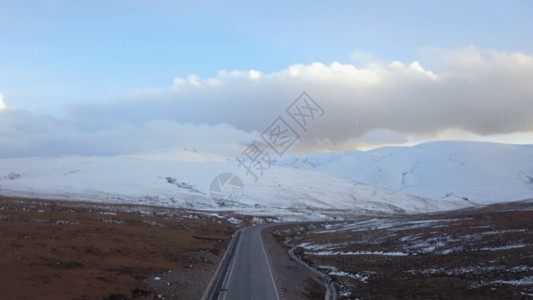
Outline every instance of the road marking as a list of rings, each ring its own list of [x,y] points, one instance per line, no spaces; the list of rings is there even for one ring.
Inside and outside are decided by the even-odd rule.
[[[224,295],[222,299],[223,300],[225,300],[226,296],[227,296],[228,292],[229,285],[231,281],[231,276],[233,272],[236,260],[237,255],[239,251],[241,242],[242,242],[242,238],[243,234],[241,232],[238,243],[236,246],[237,247],[233,257],[231,266],[230,271],[227,275],[225,279],[221,288],[221,291],[224,291]],[[227,281],[226,288],[224,288],[224,283],[226,280],[227,277]],[[220,294],[219,297],[217,298],[220,298]]]
[[[277,299],[280,300],[278,292],[278,289],[274,279],[272,271],[270,267],[270,263],[263,244],[261,234],[262,229],[260,229],[259,232],[259,240],[260,240],[263,251],[264,254],[266,259],[268,268],[272,281],[276,294]]]

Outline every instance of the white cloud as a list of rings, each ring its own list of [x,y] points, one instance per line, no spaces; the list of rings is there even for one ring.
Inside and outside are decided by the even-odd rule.
[[[6,106],[3,100],[3,96],[4,95],[0,94],[0,109],[4,109]]]
[[[213,78],[203,79],[193,74],[190,74],[186,79],[180,78],[175,78],[173,82],[174,84],[174,89],[179,89],[186,85],[193,87],[199,88],[204,87],[214,87],[221,86],[224,84],[221,80]]]
[[[300,131],[302,138],[294,151],[323,150],[340,150],[357,147],[372,147],[378,145],[413,143],[434,139],[493,139],[532,143],[533,121],[533,56],[525,53],[509,53],[469,47],[457,50],[421,49],[419,60],[411,62],[394,61],[387,63],[373,61],[360,68],[350,64],[332,63],[295,64],[277,72],[266,74],[256,70],[242,71],[219,71],[216,77],[204,79],[194,75],[174,79],[174,88],[166,91],[140,91],[130,96],[98,103],[78,103],[67,107],[69,117],[65,120],[25,115],[20,111],[2,110],[0,114],[0,156],[42,151],[48,153],[103,153],[114,154],[155,149],[162,147],[197,147],[207,151],[217,152],[240,151],[237,145],[250,142],[279,116],[288,117],[284,111],[301,92],[305,91],[321,105],[327,114],[307,132]]]
[[[353,84],[360,85],[374,84],[378,82],[380,78],[379,73],[374,70],[366,69],[358,69],[352,65],[334,62],[328,66],[318,62],[315,62],[309,65],[298,64],[289,66],[289,68],[273,74],[269,77],[274,79],[301,81],[307,82],[307,85],[317,82],[324,84],[331,83],[349,85]]]
[[[165,120],[154,120],[139,124],[128,122],[118,122],[111,126],[106,126],[93,130],[85,130],[72,121],[60,120],[44,116],[35,116],[24,110],[18,109],[0,110],[0,157],[44,156],[67,155],[109,155],[146,153],[166,149],[194,149],[205,152],[226,155],[231,155],[237,151],[241,151],[241,145],[248,144],[258,135],[254,132],[248,133],[225,124],[216,125],[181,123]]]

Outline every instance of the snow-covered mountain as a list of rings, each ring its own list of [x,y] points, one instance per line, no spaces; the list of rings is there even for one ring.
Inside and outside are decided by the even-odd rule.
[[[190,150],[174,151],[143,155],[103,156],[71,156],[67,157],[0,159],[0,195],[6,195],[119,203],[134,203],[211,210],[236,210],[245,214],[270,214],[294,216],[308,216],[342,212],[429,212],[497,202],[514,201],[533,198],[533,146],[526,146],[471,142],[434,142],[410,147],[388,147],[365,152],[353,151],[338,153],[316,153],[285,155],[256,182],[246,174],[246,169],[225,157]],[[237,174],[244,183],[244,196],[235,203],[228,201],[222,206],[211,198],[211,183],[217,175],[227,172]]]
[[[438,200],[445,199],[459,199],[464,198],[476,203],[483,204],[520,200],[533,198],[533,145],[511,145],[481,142],[450,141],[428,143],[410,147],[386,147],[365,152],[353,151],[338,153],[314,153],[286,155],[276,164],[306,170],[312,170],[391,189],[422,197]]]
[[[212,210],[236,210],[245,214],[270,214],[290,216],[319,216],[326,214],[338,215],[338,212],[422,212],[461,208],[472,204],[461,199],[450,201],[434,201],[385,188],[372,186],[347,179],[316,172],[291,168],[277,167],[265,171],[259,182],[254,182],[236,162],[224,160],[217,156],[178,152],[175,156],[170,153],[154,155],[101,157],[95,156],[79,156],[48,158],[34,158],[0,159],[0,195],[8,195],[61,199],[95,201],[114,203],[133,203]],[[211,182],[217,175],[227,171],[238,175],[244,183],[244,196],[237,202],[222,206],[211,200],[210,193]]]

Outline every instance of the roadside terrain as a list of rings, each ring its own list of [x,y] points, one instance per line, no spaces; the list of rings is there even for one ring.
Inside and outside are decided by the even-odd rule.
[[[218,264],[233,233],[239,224],[246,225],[248,221],[225,217],[222,213],[213,213],[133,205],[114,205],[0,197],[0,298],[5,299],[193,299],[200,298]]]
[[[484,299],[527,299],[533,297],[533,201],[526,201],[428,214],[374,214],[344,215],[335,222],[327,221],[269,226],[263,232],[264,251],[268,254],[273,277],[281,297],[285,299],[323,299],[326,289],[319,277],[292,259],[290,252],[313,268],[329,276],[339,294],[339,299],[452,299],[461,298]],[[0,299],[199,299],[213,275],[234,233],[240,228],[279,221],[271,217],[251,217],[228,212],[213,212],[139,205],[57,201],[0,197]]]
[[[533,200],[515,203],[492,205],[487,207],[420,215],[384,215],[362,216],[353,221],[305,225],[279,228],[272,234],[281,243],[292,247],[295,254],[311,266],[327,274],[336,282],[340,299],[532,299],[533,292]]]
[[[266,253],[269,255],[274,279],[278,288],[281,299],[325,299],[326,291],[324,284],[320,278],[304,265],[294,260],[289,253],[290,248],[287,244],[278,242],[273,233],[282,228],[290,228],[295,225],[285,225],[266,227],[262,232],[262,237]]]

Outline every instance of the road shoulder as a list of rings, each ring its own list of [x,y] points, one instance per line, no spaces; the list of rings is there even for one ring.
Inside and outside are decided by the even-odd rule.
[[[326,289],[322,281],[317,275],[312,273],[304,266],[293,260],[289,254],[289,247],[284,242],[283,238],[275,231],[282,230],[287,226],[295,226],[293,225],[282,225],[278,226],[270,226],[263,229],[261,234],[265,250],[270,258],[270,262],[274,277],[281,299],[324,299],[326,293]]]

